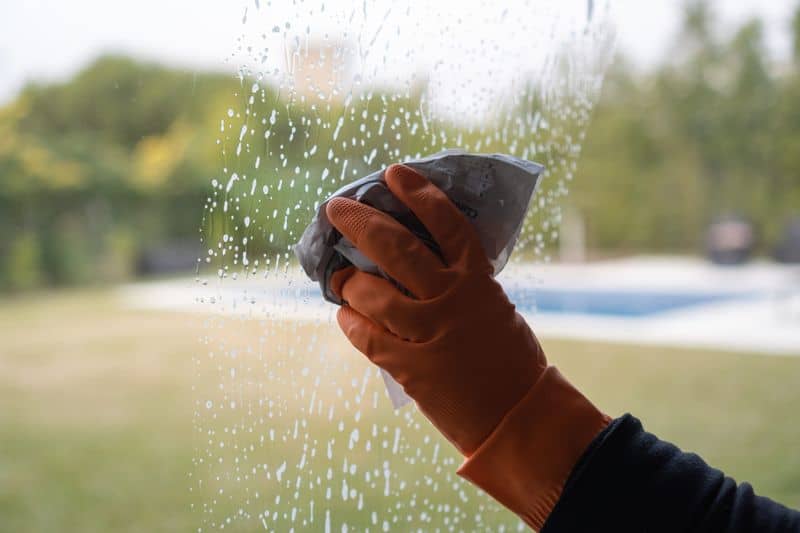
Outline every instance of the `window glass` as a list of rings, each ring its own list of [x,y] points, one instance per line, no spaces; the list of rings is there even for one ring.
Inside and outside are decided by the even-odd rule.
[[[461,458],[412,406],[394,412],[376,370],[351,348],[331,319],[336,308],[323,303],[318,288],[301,274],[290,250],[324,198],[343,184],[390,164],[452,148],[485,153],[510,153],[548,166],[518,246],[543,262],[559,222],[559,199],[568,193],[588,118],[613,46],[606,3],[590,1],[442,2],[299,2],[258,0],[244,9],[242,32],[232,59],[240,68],[240,83],[233,104],[219,120],[217,144],[222,163],[211,184],[201,228],[204,252],[198,273],[198,299],[215,312],[202,325],[202,343],[196,358],[196,452],[192,483],[203,531],[221,528],[338,531],[509,531],[523,528],[518,519],[454,474]]]

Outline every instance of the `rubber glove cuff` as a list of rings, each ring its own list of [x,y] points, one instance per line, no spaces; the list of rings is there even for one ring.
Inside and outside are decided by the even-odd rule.
[[[547,368],[527,394],[504,418],[495,430],[458,470],[458,474],[480,487],[505,506],[517,514],[533,529],[540,531],[560,497],[565,484],[573,468],[594,438],[610,423],[611,419],[600,411],[584,396],[564,378],[556,368],[551,366]]]

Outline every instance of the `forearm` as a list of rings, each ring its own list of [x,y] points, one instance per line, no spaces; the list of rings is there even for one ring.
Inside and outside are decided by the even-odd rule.
[[[515,407],[476,453],[466,460],[459,473],[484,489],[501,503],[519,515],[528,525],[545,533],[576,532],[674,532],[678,531],[734,533],[755,531],[767,533],[800,532],[800,514],[770,500],[756,495],[747,483],[739,485],[719,471],[710,467],[697,455],[684,452],[644,431],[639,421],[629,414],[611,422],[552,367],[540,383]]]
[[[547,533],[586,531],[674,532],[679,531],[736,533],[756,531],[766,533],[800,532],[800,514],[766,498],[756,496],[748,483],[738,485],[720,471],[710,467],[697,455],[684,452],[644,431],[639,421],[629,414],[616,420],[594,440],[573,471],[542,532]]]
[[[644,431],[640,422],[629,414],[612,422],[554,368],[550,367],[540,380],[506,417],[478,450],[466,459],[459,472],[517,514],[530,526],[545,533],[596,531],[668,533],[682,531],[735,533],[755,531],[766,533],[800,532],[800,514],[770,500],[755,495],[749,484],[738,485],[720,471],[710,467],[697,455],[684,452]]]

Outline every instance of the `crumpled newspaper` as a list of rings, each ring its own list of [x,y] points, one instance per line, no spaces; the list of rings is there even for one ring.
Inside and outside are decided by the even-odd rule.
[[[474,225],[496,275],[503,269],[509,258],[521,230],[527,210],[544,168],[539,164],[502,154],[472,154],[459,150],[445,150],[429,157],[403,163],[424,175],[443,191]],[[336,304],[343,303],[330,289],[329,282],[331,274],[351,264],[362,270],[390,279],[383,271],[361,253],[330,224],[325,212],[325,205],[331,198],[340,197],[355,199],[388,214],[410,229],[430,248],[440,256],[438,247],[422,224],[407,207],[390,192],[384,181],[384,169],[342,187],[320,206],[316,215],[293,249],[307,275],[314,281],[318,281],[325,299]],[[382,372],[388,393],[396,409],[410,401],[400,385],[393,380],[389,374]]]

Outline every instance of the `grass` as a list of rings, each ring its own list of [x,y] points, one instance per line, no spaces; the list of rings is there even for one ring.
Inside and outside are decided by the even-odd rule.
[[[180,531],[220,529],[251,531],[265,524],[270,531],[323,530],[326,516],[335,532],[346,522],[354,530],[398,530],[492,530],[514,521],[452,475],[458,459],[416,413],[391,413],[377,379],[361,380],[368,368],[330,325],[307,325],[138,311],[121,307],[110,291],[71,291],[0,302],[0,531]],[[800,422],[795,407],[800,404],[800,358],[790,358],[543,340],[550,358],[592,399],[612,416],[631,411],[655,434],[697,453],[738,480],[749,480],[760,493],[794,507],[800,506]]]

